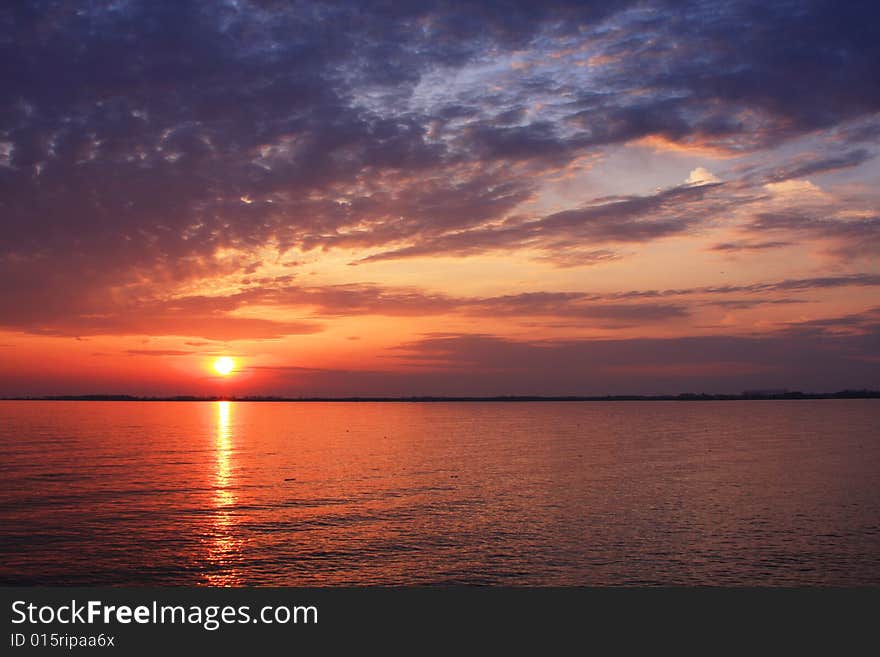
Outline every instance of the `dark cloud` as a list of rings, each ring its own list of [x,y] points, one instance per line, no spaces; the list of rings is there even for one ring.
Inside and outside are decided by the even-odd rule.
[[[769,172],[763,172],[763,182],[778,182],[855,167],[869,161],[874,158],[875,154],[864,148],[860,148],[838,154],[822,157],[808,157],[778,167]]]
[[[873,3],[688,3],[670,8],[666,3],[542,2],[294,3],[96,2],[86,6],[37,0],[3,5],[0,50],[5,70],[0,122],[8,165],[0,167],[0,189],[4,226],[3,256],[51,252],[70,268],[99,253],[104,271],[116,275],[133,267],[165,269],[174,260],[212,255],[218,247],[249,247],[278,239],[282,244],[331,245],[344,230],[374,216],[375,244],[441,228],[472,226],[503,216],[530,192],[529,180],[496,172],[488,198],[483,171],[421,193],[417,182],[383,209],[333,203],[339,192],[383,171],[440,172],[465,163],[533,160],[557,167],[589,148],[656,134],[680,142],[706,141],[735,151],[877,113],[880,95],[874,72],[879,50],[872,29],[877,13]],[[589,90],[561,68],[518,77],[495,100],[432,105],[409,102],[425,74],[462,71],[469,65],[528,49],[543,56],[589,37],[610,63],[600,68]],[[545,91],[569,100],[568,128],[554,118],[528,118],[523,110]],[[634,239],[668,234],[674,227],[660,223],[631,229]],[[435,124],[452,133],[450,139],[431,136]],[[199,275],[180,265],[176,275]]]
[[[615,243],[640,243],[685,233],[695,225],[712,217],[714,213],[734,203],[733,199],[712,199],[712,194],[724,183],[710,183],[699,185],[685,185],[659,191],[652,195],[597,199],[586,207],[558,212],[536,219],[451,233],[422,240],[413,245],[368,256],[361,262],[368,262],[431,255],[469,255],[501,249],[537,248],[542,250],[542,259],[555,263],[558,253],[560,266],[572,266],[571,257],[581,253],[584,245]],[[598,258],[586,258],[586,264],[594,264],[614,258],[605,250],[587,250],[588,254],[599,254]]]
[[[678,304],[645,302],[631,303],[609,303],[590,293],[566,292],[538,292],[488,297],[459,297],[427,292],[419,289],[389,288],[370,284],[268,289],[255,289],[226,299],[226,303],[244,306],[251,303],[299,308],[301,313],[307,309],[312,316],[325,319],[335,317],[363,315],[392,316],[426,316],[444,314],[457,314],[486,317],[566,317],[593,320],[593,324],[645,322],[659,322],[687,316],[687,308]]]
[[[292,277],[260,278],[256,249],[372,248],[379,252],[364,261],[530,249],[538,259],[563,267],[594,265],[622,257],[611,245],[641,244],[698,231],[758,192],[730,183],[679,186],[647,194],[600,198],[536,216],[522,214],[519,207],[537,195],[543,179],[604,148],[651,136],[678,145],[743,153],[825,129],[850,150],[761,169],[772,181],[862,165],[873,155],[860,141],[875,138],[880,100],[874,2],[602,2],[570,1],[280,2],[257,0],[232,3],[147,1],[74,3],[38,0],[0,6],[0,58],[4,70],[0,112],[0,326],[45,335],[156,334],[212,339],[273,338],[322,330],[315,317],[439,314],[564,317],[614,325],[687,317],[688,306],[647,299],[688,294],[769,293],[868,283],[865,275],[746,286],[591,295],[550,292],[472,299],[376,286],[297,287]],[[720,251],[768,249],[794,238],[827,240],[837,254],[872,255],[878,253],[877,217],[843,221],[783,213],[756,217],[746,241],[715,246]],[[169,295],[180,285],[223,274],[245,275],[243,292],[223,297]],[[296,308],[285,321],[238,316],[233,312],[256,304]],[[600,64],[580,67],[556,55],[585,46]],[[494,67],[491,89],[480,71]],[[525,69],[512,66],[518,56],[530,58]]]
[[[111,296],[95,295],[91,288],[78,286],[76,276],[58,280],[64,294],[44,294],[33,288],[12,288],[0,297],[3,311],[0,315],[0,327],[42,335],[75,336],[98,335],[145,335],[199,337],[211,340],[268,339],[290,335],[316,333],[324,327],[317,322],[295,319],[283,321],[231,315],[231,311],[243,305],[245,297],[238,295],[223,297],[190,296],[177,299],[160,299],[144,289],[118,290]]]
[[[0,322],[0,326],[47,335],[172,335],[197,336],[214,340],[229,340],[245,338],[263,339],[322,331],[323,325],[313,320],[363,315],[386,316],[429,316],[447,314],[486,317],[534,317],[577,318],[592,326],[624,326],[665,321],[688,316],[687,307],[665,302],[607,303],[591,294],[538,292],[494,297],[455,297],[417,289],[389,288],[366,284],[307,287],[252,288],[236,294],[215,297],[193,296],[170,300],[134,299],[117,306],[107,304],[84,308],[48,308],[37,302]],[[287,316],[298,317],[294,322],[241,317],[233,312],[250,306],[270,306],[286,309]],[[156,355],[180,355],[190,352],[173,353],[162,350]],[[141,355],[153,354],[154,350],[136,350]],[[205,346],[207,342],[186,342],[194,346]]]
[[[465,312],[476,315],[493,316],[542,316],[558,318],[577,318],[585,320],[592,320],[590,324],[600,326],[625,326],[667,321],[672,319],[685,317],[689,314],[687,308],[681,305],[669,303],[598,303],[592,300],[592,295],[569,293],[526,293],[514,295],[483,299],[474,299],[466,301],[463,305]]]
[[[874,307],[857,314],[852,314],[828,318],[791,322],[787,323],[791,330],[797,332],[808,332],[835,333],[841,331],[851,331],[855,329],[859,332],[877,331],[880,327],[880,307]]]
[[[871,287],[880,286],[880,274],[859,273],[834,276],[828,276],[755,283],[744,285],[730,285],[658,290],[634,290],[608,294],[603,298],[612,299],[650,298],[703,295],[722,295],[739,293],[762,294],[781,292],[794,292],[851,287]]]
[[[195,295],[162,300],[151,296],[105,299],[71,298],[69,304],[48,305],[39,297],[18,296],[15,311],[0,315],[0,327],[39,334],[74,336],[97,335],[152,335],[195,336],[216,341],[252,338],[265,339],[323,331],[325,321],[351,316],[420,317],[447,315],[494,318],[534,318],[579,320],[570,327],[618,328],[687,319],[695,306],[709,304],[736,309],[765,304],[799,303],[803,300],[772,295],[838,288],[880,286],[880,274],[852,274],[736,285],[613,292],[531,292],[485,297],[454,296],[415,288],[390,287],[374,284],[350,284],[315,286],[289,286],[284,279],[275,286],[252,286],[234,294],[213,296]],[[251,307],[271,307],[282,310],[288,321],[241,317],[236,311]],[[736,294],[755,295],[750,299],[716,299]],[[187,346],[208,346],[211,342],[187,341]]]
[[[744,227],[744,231],[753,235],[778,234],[790,235],[805,239],[817,240],[828,252],[845,259],[851,259],[859,257],[874,257],[880,254],[880,216],[840,219],[823,217],[801,212],[779,212],[775,213],[759,213],[749,224]]]
[[[639,86],[650,91],[647,102],[642,93],[634,105],[637,118],[624,122],[625,132],[660,134],[674,141],[703,143],[726,149],[741,150],[769,146],[794,136],[875,114],[880,100],[880,85],[872,73],[880,48],[868,25],[878,17],[878,7],[869,1],[840,4],[825,0],[814,2],[745,2],[676,4],[676,11],[641,12],[637,36],[609,42],[607,51],[614,59],[603,81],[615,91]],[[656,119],[644,111],[645,105],[664,109]],[[646,121],[663,122],[640,128]]]
[[[727,252],[752,251],[761,251],[769,249],[781,248],[792,245],[790,242],[778,241],[752,242],[740,241],[735,242],[729,242],[719,243],[711,246],[710,250],[714,251]]]
[[[880,344],[880,326],[865,332],[845,335],[792,329],[769,337],[721,336],[657,339],[554,341],[523,342],[482,334],[437,334],[403,345],[397,350],[395,367],[371,371],[350,371],[283,367],[253,368],[254,373],[266,388],[281,394],[324,395],[389,395],[672,394],[691,391],[735,393],[750,389],[771,387],[808,391],[823,391],[853,387],[876,388],[880,385],[876,364],[877,348]]]
[[[529,3],[460,7],[441,2],[394,6],[383,3],[238,3],[234,5],[159,2],[93,3],[88,8],[34,1],[4,8],[0,17],[6,36],[0,44],[6,72],[0,115],[9,162],[0,174],[8,252],[81,248],[93,254],[115,248],[129,265],[154,266],[190,254],[211,254],[220,246],[251,246],[275,238],[288,242],[334,232],[363,218],[329,204],[340,185],[356,184],[362,174],[387,170],[424,171],[463,159],[426,136],[431,116],[394,111],[398,101],[406,99],[424,72],[438,66],[460,66],[493,48],[520,48],[539,32],[566,33],[564,18],[591,25],[613,10],[602,3]],[[482,182],[474,179],[450,189],[472,207],[468,185],[482,193]],[[406,214],[420,216],[421,207],[416,201]]]
[[[765,305],[784,305],[810,303],[807,299],[785,298],[753,298],[749,299],[717,299],[705,302],[705,305],[719,307],[732,310],[743,310]]]

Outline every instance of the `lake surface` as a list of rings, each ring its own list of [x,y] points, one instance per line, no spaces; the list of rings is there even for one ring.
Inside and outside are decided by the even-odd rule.
[[[876,400],[803,401],[458,403],[0,402],[0,584],[91,585],[355,585],[378,584],[633,585],[843,585],[880,584],[880,403]]]

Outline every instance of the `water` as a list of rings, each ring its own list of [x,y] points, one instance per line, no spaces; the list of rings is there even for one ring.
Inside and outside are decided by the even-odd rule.
[[[480,403],[0,402],[0,583],[87,585],[335,585],[394,584],[633,585],[652,584],[723,585],[880,584],[880,402],[869,400],[742,402]]]

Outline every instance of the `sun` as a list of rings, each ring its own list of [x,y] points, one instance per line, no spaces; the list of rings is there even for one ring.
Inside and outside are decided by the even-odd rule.
[[[233,359],[229,357],[220,357],[215,360],[213,364],[214,369],[222,376],[228,376],[235,370],[235,363]]]

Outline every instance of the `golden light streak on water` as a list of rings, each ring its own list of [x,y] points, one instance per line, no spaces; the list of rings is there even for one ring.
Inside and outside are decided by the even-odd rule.
[[[234,491],[235,483],[232,471],[233,441],[231,415],[232,404],[228,401],[217,401],[216,406],[216,429],[215,440],[216,462],[214,482],[214,503],[215,511],[212,530],[213,534],[209,544],[208,559],[212,567],[205,575],[206,583],[213,586],[235,586],[240,584],[241,577],[235,566],[236,559],[244,542],[237,536],[234,508],[237,500]]]

